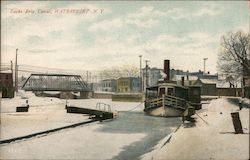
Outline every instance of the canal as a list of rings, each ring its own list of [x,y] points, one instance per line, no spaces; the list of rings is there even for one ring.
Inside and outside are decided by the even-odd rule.
[[[103,123],[103,127],[99,128],[98,131],[100,132],[113,133],[128,134],[132,134],[141,133],[146,134],[146,137],[141,140],[134,143],[128,146],[124,147],[122,152],[121,152],[116,156],[111,159],[137,159],[142,155],[151,151],[156,144],[162,139],[171,133],[175,129],[180,125],[182,124],[182,122],[180,118],[175,117],[171,118],[157,117],[149,116],[145,114],[142,112],[131,112],[121,111],[118,118],[112,121],[107,123]]]

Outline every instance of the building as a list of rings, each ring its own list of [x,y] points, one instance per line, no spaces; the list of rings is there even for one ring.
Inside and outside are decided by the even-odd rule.
[[[204,95],[217,96],[217,90],[216,85],[218,80],[210,79],[206,79],[198,78],[194,83],[193,85],[201,86],[201,95]]]
[[[170,72],[171,78],[172,80],[175,79],[176,75],[181,76],[187,77],[186,76],[199,78],[208,79],[218,79],[218,74],[210,74],[209,72],[204,74],[200,69],[198,72],[192,72],[180,70],[171,69]]]
[[[12,73],[0,73],[0,88],[2,92],[2,98],[13,98],[14,96],[14,90],[13,81],[13,77]]]
[[[159,80],[163,78],[163,71],[164,70],[160,69],[154,67],[152,68],[148,67],[147,74],[146,73],[146,68],[144,68],[142,69],[143,83],[143,87],[145,91],[146,86],[151,86],[157,85],[159,81]],[[148,84],[146,85],[146,81]]]
[[[195,76],[183,75],[176,75],[171,79],[174,81],[176,81],[176,84],[185,86],[189,86],[194,85],[194,84],[197,80],[199,78]]]
[[[107,79],[105,80],[101,80],[100,85],[101,91],[110,92],[116,92],[117,88],[117,83],[115,79]]]
[[[140,78],[138,77],[120,77],[122,78],[117,79],[117,92],[122,93],[136,93],[140,92],[140,86],[141,88],[140,82]]]

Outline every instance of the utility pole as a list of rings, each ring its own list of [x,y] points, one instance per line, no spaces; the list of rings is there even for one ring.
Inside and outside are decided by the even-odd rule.
[[[86,82],[88,85],[88,70],[86,73]]]
[[[88,83],[92,83],[92,81],[90,80],[92,80],[91,76],[91,72],[90,71],[89,76],[90,82]]]
[[[18,47],[16,50],[16,54],[15,67],[15,91],[18,92],[18,70],[17,63],[17,59]]]
[[[145,60],[146,66],[146,89],[148,86],[148,62],[151,62],[149,60]]]
[[[13,62],[11,60],[11,71],[13,77]]]
[[[204,70],[203,75],[205,75],[206,71],[205,69],[206,65],[206,60],[209,58],[203,58],[204,62]]]
[[[142,58],[142,55],[139,55],[140,61],[140,92],[144,91],[143,90],[142,83],[142,66],[141,62]]]

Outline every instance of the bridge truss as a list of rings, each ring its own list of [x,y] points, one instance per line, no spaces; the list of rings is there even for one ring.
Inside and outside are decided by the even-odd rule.
[[[25,82],[22,87],[25,91],[72,91],[77,92],[86,91],[90,91],[90,89],[87,84],[87,83],[84,82],[80,75],[76,75],[56,74],[31,74],[27,80]]]

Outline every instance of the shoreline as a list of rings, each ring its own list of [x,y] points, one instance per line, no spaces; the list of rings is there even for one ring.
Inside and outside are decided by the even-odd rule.
[[[230,103],[230,98],[221,97],[223,98],[211,100],[209,104],[203,104],[202,109],[197,111],[198,116],[194,115],[196,122],[184,123],[179,126],[174,132],[167,136],[163,139],[154,147],[154,151],[141,156],[141,160],[145,160],[182,159],[245,159],[249,159],[249,108],[243,108],[240,111],[239,108],[236,104]],[[232,112],[239,112],[243,130],[244,134],[235,134],[232,120],[231,115]],[[248,104],[250,100],[243,101]]]

